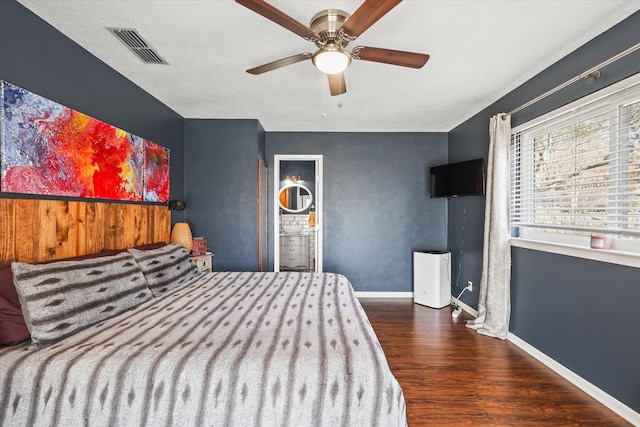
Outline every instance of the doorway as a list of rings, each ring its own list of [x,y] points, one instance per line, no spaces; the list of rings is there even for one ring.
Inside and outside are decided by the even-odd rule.
[[[322,249],[322,206],[322,187],[323,155],[274,155],[273,227],[274,233],[274,271],[298,271],[323,272]]]

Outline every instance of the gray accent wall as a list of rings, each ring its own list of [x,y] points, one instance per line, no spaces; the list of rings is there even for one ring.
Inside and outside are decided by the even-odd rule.
[[[634,410],[640,413],[640,366],[637,362],[640,351],[638,308],[640,304],[640,269],[520,248],[512,248],[512,306],[510,331],[514,334]],[[586,44],[456,128],[449,133],[449,159],[455,161],[487,155],[489,118],[498,113],[507,112],[639,42],[640,11],[630,17]],[[480,280],[484,206],[474,201],[467,205],[466,224],[463,220],[463,199],[449,201],[448,222],[449,230],[448,247],[455,254],[463,252],[462,269],[454,262],[453,275],[459,274],[463,283],[467,280]],[[602,69],[602,77],[597,81],[582,80],[512,116],[512,126],[516,126],[601,88],[640,72],[640,51]],[[478,292],[463,295],[463,301],[477,308]],[[461,229],[465,226],[465,239],[462,245]]]
[[[30,91],[166,147],[171,150],[171,198],[182,199],[184,195],[183,118],[175,112],[114,70],[14,0],[0,0],[0,78]],[[151,73],[160,65],[141,65]]]
[[[186,216],[192,230],[193,235],[205,237],[214,254],[213,263],[213,270],[256,271],[258,266],[258,231],[257,227],[258,215],[258,159],[262,157],[264,152],[264,130],[257,120],[249,119],[245,120],[187,119],[185,123],[185,177],[187,188],[186,201],[187,205]]]
[[[446,249],[446,199],[429,199],[428,184],[428,167],[447,162],[447,133],[330,133],[266,132],[266,151],[268,167],[272,170],[274,154],[312,154],[323,155],[323,205],[324,271],[341,273],[349,278],[356,291],[389,292],[412,292],[412,251],[425,249],[442,250]],[[273,218],[269,217],[270,236],[273,236]],[[273,176],[270,176],[270,188],[273,188]],[[272,242],[269,253],[273,253]]]

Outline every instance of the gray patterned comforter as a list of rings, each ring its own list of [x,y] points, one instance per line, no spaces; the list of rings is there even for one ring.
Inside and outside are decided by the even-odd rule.
[[[186,284],[125,313],[84,330],[49,347],[30,351],[27,344],[0,350],[0,425],[7,426],[306,426],[406,426],[405,404],[401,388],[392,374],[373,330],[347,279],[337,274],[216,272],[199,275]]]

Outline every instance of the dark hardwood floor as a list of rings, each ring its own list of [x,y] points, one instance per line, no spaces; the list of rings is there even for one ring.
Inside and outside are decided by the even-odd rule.
[[[402,387],[407,405],[407,418],[410,427],[429,425],[442,426],[479,425],[502,426],[627,426],[629,423],[510,342],[480,335],[465,326],[465,320],[472,318],[465,313],[457,319],[451,319],[451,308],[433,309],[417,305],[407,299],[360,299],[362,304],[378,336],[392,370]]]

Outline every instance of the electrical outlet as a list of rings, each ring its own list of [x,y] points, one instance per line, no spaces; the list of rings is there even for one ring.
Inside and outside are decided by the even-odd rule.
[[[467,286],[467,290],[468,288],[469,292],[472,292],[472,281],[468,281]]]

